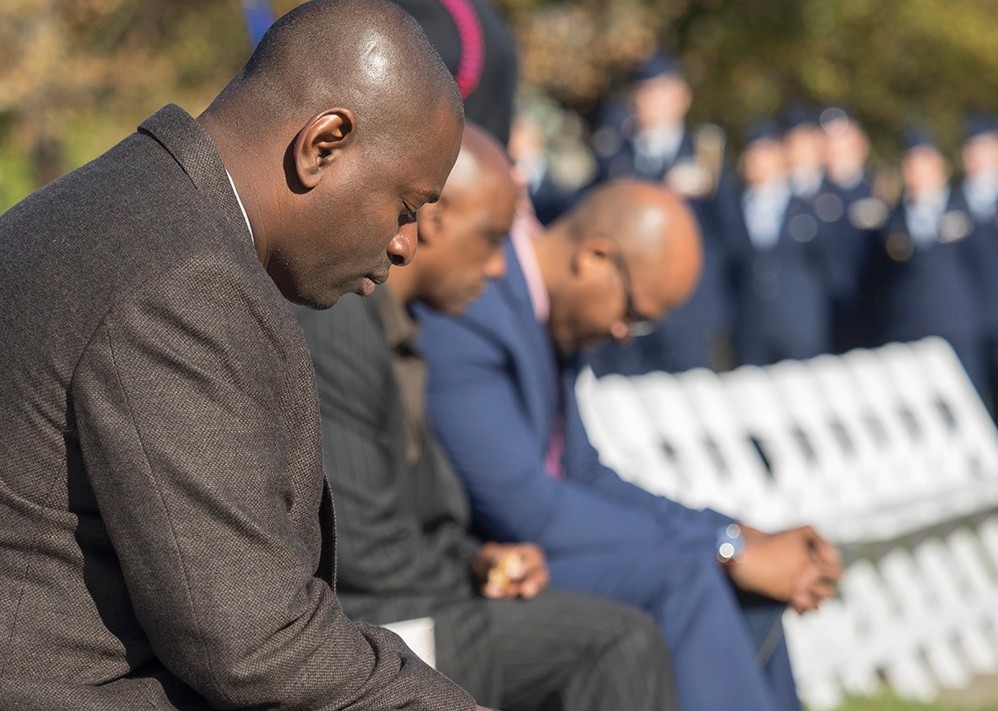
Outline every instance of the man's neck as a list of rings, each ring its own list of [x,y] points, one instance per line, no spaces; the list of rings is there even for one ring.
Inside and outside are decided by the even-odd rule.
[[[512,236],[514,248],[517,254],[528,288],[535,313],[541,322],[547,322],[550,316],[552,294],[557,281],[559,272],[556,266],[560,263],[558,257],[556,232],[547,231],[536,221],[528,230],[525,225],[515,225]]]
[[[260,215],[267,213],[261,197],[260,186],[252,179],[246,176],[261,175],[260,162],[266,159],[257,152],[253,153],[253,165],[244,164],[246,152],[244,146],[229,140],[229,132],[224,129],[224,122],[210,109],[196,118],[211,139],[234,188],[252,235],[256,252],[261,263],[265,269],[269,266],[272,247],[269,236]],[[262,144],[258,150],[265,150]],[[252,141],[250,137],[245,137],[247,141]],[[240,122],[235,125],[244,125]]]

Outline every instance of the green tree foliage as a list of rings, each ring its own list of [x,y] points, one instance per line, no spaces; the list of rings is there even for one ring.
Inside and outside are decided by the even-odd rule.
[[[201,109],[246,57],[248,46],[238,1],[208,2],[201,0],[4,0],[0,5],[0,208],[5,207],[27,192],[100,153],[132,130],[143,118],[164,103],[175,100],[194,112]]]

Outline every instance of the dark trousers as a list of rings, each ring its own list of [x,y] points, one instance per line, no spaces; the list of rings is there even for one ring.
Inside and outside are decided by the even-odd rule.
[[[500,708],[504,711],[592,711],[622,710],[677,711],[672,663],[655,621],[632,606],[561,590],[548,590],[532,600],[486,600],[475,598],[449,602],[426,598],[383,600],[376,613],[376,599],[344,596],[344,609],[352,616],[378,624],[425,615],[434,617],[437,669],[471,693],[481,705]]]

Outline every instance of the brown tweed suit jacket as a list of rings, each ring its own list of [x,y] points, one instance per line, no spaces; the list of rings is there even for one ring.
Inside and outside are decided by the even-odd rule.
[[[274,709],[472,709],[471,697],[419,661],[393,634],[345,619],[333,590],[333,508],[323,479],[317,399],[308,353],[288,306],[259,263],[224,168],[207,134],[180,108],[168,105],[107,154],[31,196],[0,217],[0,709],[188,709],[248,707]]]

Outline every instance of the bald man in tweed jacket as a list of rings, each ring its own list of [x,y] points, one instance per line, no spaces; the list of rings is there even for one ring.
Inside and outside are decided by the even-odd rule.
[[[0,708],[11,710],[203,709],[208,708],[473,710],[476,704],[464,691],[422,663],[391,633],[346,619],[335,596],[332,503],[322,470],[317,398],[308,353],[286,297],[324,306],[411,258],[416,238],[405,216],[441,188],[457,153],[462,125],[460,101],[452,81],[413,22],[392,4],[369,0],[317,1],[278,22],[250,65],[197,121],[176,106],[166,106],[107,154],[36,193],[0,217],[0,443]],[[392,104],[400,117],[426,119],[419,129],[381,138],[379,152],[399,147],[398,164],[411,181],[362,159],[368,150],[354,132],[368,124],[367,142],[378,134],[371,116],[378,99]],[[372,51],[405,78],[410,67],[423,80],[418,93],[400,97],[397,87],[351,94]],[[367,219],[315,219],[320,211],[347,204]],[[326,60],[352,75],[347,83],[320,74]],[[289,66],[316,80],[301,94]],[[253,145],[252,162],[237,156],[243,143]]]

